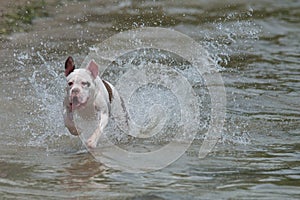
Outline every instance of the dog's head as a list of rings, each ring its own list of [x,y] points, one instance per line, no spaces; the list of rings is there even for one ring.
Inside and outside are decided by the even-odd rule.
[[[67,79],[67,86],[66,88],[69,102],[72,110],[79,109],[83,108],[91,102],[93,102],[93,100],[95,92],[95,80],[97,77],[99,72],[98,69],[98,65],[92,60],[85,69],[75,69],[75,65],[73,60],[72,57],[68,57],[68,58],[65,63],[65,75]]]

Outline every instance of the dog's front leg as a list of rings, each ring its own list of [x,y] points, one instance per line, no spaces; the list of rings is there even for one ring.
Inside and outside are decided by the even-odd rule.
[[[100,115],[101,118],[98,126],[94,132],[87,141],[87,146],[90,148],[95,148],[97,145],[99,139],[104,130],[104,129],[108,123],[109,117],[108,112],[101,112]]]
[[[70,108],[66,107],[65,106],[63,114],[64,118],[64,123],[66,127],[67,127],[69,131],[72,135],[77,135],[75,136],[79,135],[79,133],[76,127],[75,128],[75,124],[73,120],[73,114],[70,110]]]

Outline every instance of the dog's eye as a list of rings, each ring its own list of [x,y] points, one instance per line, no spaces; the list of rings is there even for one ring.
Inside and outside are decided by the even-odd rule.
[[[90,83],[88,82],[82,82],[82,85],[85,86],[90,87]]]
[[[69,84],[70,88],[73,84],[73,82],[68,82],[68,86]]]

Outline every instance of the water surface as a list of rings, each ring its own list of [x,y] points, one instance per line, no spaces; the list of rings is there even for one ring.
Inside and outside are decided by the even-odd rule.
[[[300,1],[294,1],[227,1],[146,1],[142,2],[136,1],[117,2],[91,1],[70,1],[48,2],[45,8],[50,16],[35,18],[27,32],[18,32],[2,36],[0,55],[1,62],[0,107],[0,196],[4,199],[240,199],[299,199],[300,173],[300,124],[300,80],[300,33]],[[178,160],[162,170],[140,174],[129,173],[112,169],[98,162],[88,153],[84,151],[81,140],[70,135],[64,127],[62,120],[62,103],[65,79],[63,72],[63,63],[68,55],[73,55],[79,66],[93,45],[102,41],[117,33],[141,26],[154,26],[170,28],[186,34],[204,46],[216,62],[224,81],[227,95],[226,120],[221,139],[212,152],[204,159],[198,159],[198,151],[201,144],[201,135],[199,135],[187,152]]]

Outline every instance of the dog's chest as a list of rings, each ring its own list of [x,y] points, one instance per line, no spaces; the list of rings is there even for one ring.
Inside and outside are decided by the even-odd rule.
[[[74,114],[81,118],[85,120],[98,120],[98,111],[96,110],[94,105],[92,104],[90,105],[88,105],[84,108],[76,111]]]

